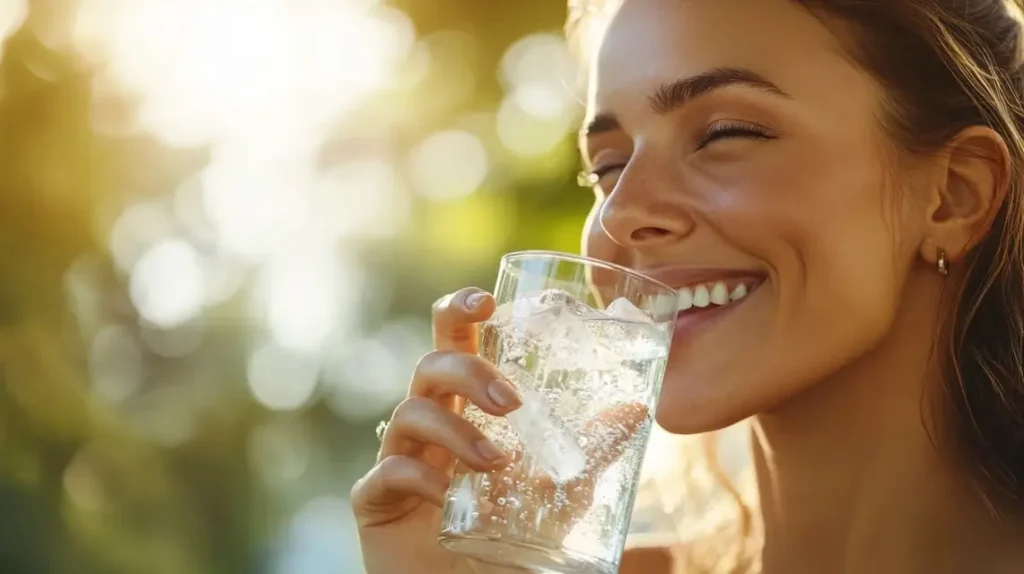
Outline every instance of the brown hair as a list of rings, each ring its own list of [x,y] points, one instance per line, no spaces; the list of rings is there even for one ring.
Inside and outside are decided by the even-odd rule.
[[[1021,54],[1020,0],[1010,4],[1001,0],[794,0],[835,28],[838,37],[846,41],[849,55],[885,89],[887,100],[881,124],[899,152],[924,155],[941,149],[963,128],[986,125],[1002,136],[1012,157],[1011,178],[1005,202],[991,230],[961,263],[963,280],[953,298],[947,336],[937,354],[945,373],[936,423],[940,447],[963,462],[993,512],[1014,513],[1024,510],[1024,100],[1024,71]],[[596,7],[585,2],[570,3],[570,30],[576,29]]]
[[[832,17],[852,29],[851,55],[886,89],[887,109],[882,124],[899,149],[909,153],[929,153],[940,149],[964,127],[986,125],[1003,137],[1013,160],[1011,186],[993,227],[964,262],[964,280],[955,296],[947,347],[938,351],[946,374],[938,423],[941,444],[953,456],[962,457],[993,510],[1020,510],[1024,505],[1024,170],[1024,111],[1021,107],[1024,78],[1021,68],[1021,26],[1008,5],[1000,0],[796,0],[813,11]]]

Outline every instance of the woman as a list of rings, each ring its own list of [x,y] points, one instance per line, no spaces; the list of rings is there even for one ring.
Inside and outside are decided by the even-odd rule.
[[[680,289],[724,279],[743,280],[752,292],[728,310],[681,306],[681,313],[709,313],[676,334],[657,415],[659,425],[676,434],[713,432],[751,416],[759,498],[756,552],[734,568],[767,574],[1024,573],[1024,209],[1024,109],[1019,24],[1000,0],[625,0],[612,16],[595,63],[583,147],[597,195],[582,241],[587,254],[638,269]],[[483,471],[502,465],[502,455],[451,410],[458,395],[499,416],[518,406],[514,395],[488,364],[475,356],[475,323],[486,318],[495,306],[489,295],[469,288],[442,300],[433,315],[437,351],[424,358],[413,377],[409,396],[386,431],[379,462],[352,492],[369,574],[449,574],[492,571],[441,551],[434,539],[452,455]],[[623,573],[670,573],[668,551],[626,552]]]

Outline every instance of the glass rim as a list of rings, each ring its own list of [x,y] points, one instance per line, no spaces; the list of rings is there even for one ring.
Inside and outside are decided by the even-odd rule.
[[[575,263],[590,265],[630,276],[650,284],[675,296],[678,292],[664,283],[627,267],[582,255],[546,250],[522,250],[505,254],[501,259],[502,264],[513,259],[521,258],[544,257],[563,260]]]

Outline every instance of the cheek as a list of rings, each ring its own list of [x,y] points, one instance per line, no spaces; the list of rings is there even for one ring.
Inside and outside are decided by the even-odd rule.
[[[683,348],[674,350],[666,385],[662,424],[686,433],[714,429],[765,410],[844,367],[879,343],[889,330],[898,309],[908,250],[900,237],[895,236],[894,203],[885,191],[884,172],[864,170],[861,162],[859,171],[850,164],[814,167],[782,166],[747,172],[733,181],[708,182],[706,196],[698,186],[695,194],[708,221],[728,243],[761,261],[769,270],[769,280],[734,315]],[[835,177],[836,172],[849,174],[842,179]]]
[[[912,239],[900,235],[907,226],[899,220],[900,209],[890,185],[888,173],[867,134],[855,134],[842,140],[836,138],[819,145],[793,143],[765,153],[763,157],[736,169],[735,174],[721,173],[719,181],[708,180],[717,190],[709,189],[705,202],[711,219],[721,221],[723,233],[736,238],[752,250],[762,250],[763,258],[778,276],[778,287],[799,300],[786,302],[803,307],[822,299],[843,302],[864,312],[881,293],[886,294],[876,307],[891,299],[895,272],[903,263]]]

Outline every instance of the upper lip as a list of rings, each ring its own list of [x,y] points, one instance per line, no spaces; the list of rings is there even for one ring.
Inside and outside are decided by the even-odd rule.
[[[745,279],[749,278],[751,283],[760,283],[767,277],[766,273],[760,271],[748,269],[716,268],[708,267],[663,267],[641,271],[646,275],[663,283],[675,289],[707,283],[726,280]]]

